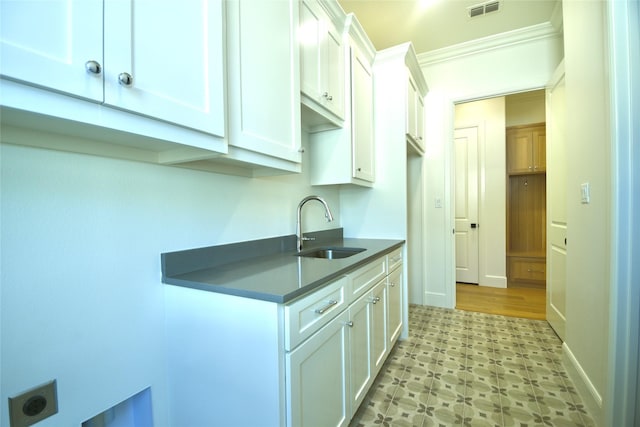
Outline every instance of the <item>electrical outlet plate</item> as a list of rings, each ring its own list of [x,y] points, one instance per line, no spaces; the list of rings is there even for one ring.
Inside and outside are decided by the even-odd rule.
[[[10,427],[27,427],[53,415],[58,412],[57,391],[57,384],[55,379],[51,381],[26,391],[16,396],[9,398],[9,405]]]

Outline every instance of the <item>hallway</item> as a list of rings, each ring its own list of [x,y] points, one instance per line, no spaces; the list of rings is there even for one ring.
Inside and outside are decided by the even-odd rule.
[[[546,320],[546,288],[520,287],[496,288],[471,284],[458,283],[456,287],[456,308],[460,310],[493,314],[539,320]]]

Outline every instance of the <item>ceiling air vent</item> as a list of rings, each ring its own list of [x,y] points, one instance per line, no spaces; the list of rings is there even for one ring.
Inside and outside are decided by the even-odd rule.
[[[484,9],[484,5],[479,5],[481,6],[476,6],[468,8],[468,11],[469,17],[475,17],[481,15],[482,15],[485,13]]]
[[[494,0],[487,2],[468,7],[467,9],[468,15],[471,19],[478,16],[481,16],[488,13],[499,11],[500,7],[500,2]]]

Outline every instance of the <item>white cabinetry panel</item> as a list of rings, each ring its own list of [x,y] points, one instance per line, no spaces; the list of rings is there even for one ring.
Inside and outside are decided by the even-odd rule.
[[[185,2],[170,0],[133,0],[131,1],[104,1],[105,36],[104,41],[104,68],[105,104],[220,136],[224,136],[224,97],[222,0],[192,0]],[[120,76],[124,77],[127,72],[132,78],[131,86],[120,84]]]
[[[344,16],[334,11],[335,7],[331,3],[314,0],[305,0],[300,3],[300,29],[301,81],[302,103],[307,109],[303,115],[303,125],[311,132],[344,126],[345,100],[345,56],[346,52],[343,34]]]
[[[221,0],[180,2],[174,0],[78,1],[51,0],[32,2],[2,1],[2,57],[0,73],[4,76],[31,85],[82,98],[218,136],[224,136],[223,33]],[[64,113],[56,106],[52,106],[50,115],[58,117]]]
[[[288,427],[309,426],[344,426],[348,425],[350,418],[347,395],[348,379],[348,355],[347,312],[343,313],[325,326],[302,345],[293,351],[287,354],[287,399],[290,403],[289,407],[290,411],[287,423]]]
[[[299,164],[301,160],[300,145],[301,140],[300,113],[299,49],[297,36],[299,16],[298,1],[267,0],[263,1],[239,0],[227,2],[228,46],[229,145]]]
[[[371,187],[375,178],[375,147],[373,127],[373,75],[372,66],[375,50],[367,36],[355,17],[349,14],[346,21],[349,38],[348,60],[346,77],[347,97],[346,118],[344,128],[311,133],[310,137],[311,153],[311,185],[319,185],[350,184]]]
[[[353,154],[352,177],[373,183],[375,176],[375,160],[373,128],[373,76],[370,59],[366,58],[362,50],[354,45],[352,49],[351,65],[352,69],[352,92]]]
[[[0,9],[0,73],[3,77],[15,79],[21,82],[51,89],[99,102],[103,100],[103,90],[102,79],[87,73],[85,69],[85,63],[90,60],[103,64],[102,48],[103,34],[103,0],[67,1],[51,0],[49,1],[1,1]]]

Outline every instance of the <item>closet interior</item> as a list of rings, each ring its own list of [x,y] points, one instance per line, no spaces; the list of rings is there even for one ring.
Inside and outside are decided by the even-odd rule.
[[[507,277],[508,287],[545,287],[546,277],[546,136],[545,123],[508,126],[506,130],[507,192],[506,234],[507,240]]]

